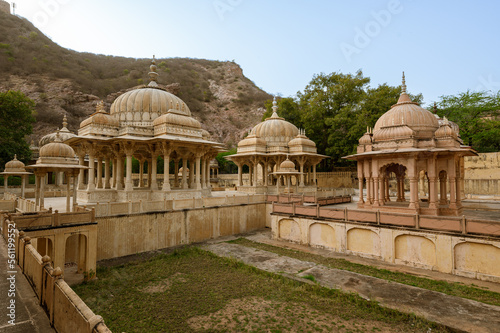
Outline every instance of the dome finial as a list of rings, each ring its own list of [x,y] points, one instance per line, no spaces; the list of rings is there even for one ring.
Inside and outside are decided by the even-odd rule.
[[[67,128],[68,123],[67,121],[67,117],[65,114],[63,118],[63,122],[62,125],[63,123],[63,128]]]
[[[157,81],[159,75],[156,71],[157,69],[155,55],[153,55],[153,58],[151,62],[149,75],[150,79],[150,82],[148,86],[153,87],[154,87],[158,86]]]
[[[104,101],[102,100],[98,102],[96,106],[96,112],[101,113],[105,113],[105,110]]]
[[[413,103],[411,99],[407,93],[407,89],[404,71],[403,72],[402,77],[401,94],[396,105],[399,104],[409,103]]]
[[[14,155],[14,160],[17,160],[17,154]]]
[[[402,79],[402,93],[406,93],[407,92],[406,89],[407,89],[406,84],[404,71],[403,70]]]
[[[438,103],[434,102],[433,107],[433,113],[436,114],[437,114],[437,104]]]
[[[273,112],[272,117],[276,118],[277,117],[278,117],[277,111],[278,109],[276,98],[276,96],[274,96],[273,100],[273,104],[272,108]]]

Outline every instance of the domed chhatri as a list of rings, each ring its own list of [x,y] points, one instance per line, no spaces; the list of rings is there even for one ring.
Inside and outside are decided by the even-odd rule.
[[[274,185],[280,182],[278,172],[281,163],[286,160],[293,164],[294,174],[300,175],[300,191],[305,192],[313,192],[317,190],[316,183],[316,165],[327,156],[317,154],[316,144],[305,136],[305,130],[300,130],[294,125],[279,116],[276,98],[274,98],[272,116],[259,123],[250,131],[248,136],[238,143],[237,154],[225,157],[237,164],[239,173],[238,180],[238,190],[256,193],[266,193],[276,191]],[[249,184],[244,186],[243,182],[242,169],[245,164],[250,168]],[[298,163],[301,172],[294,170]]]
[[[25,168],[25,164],[17,159],[17,155],[14,155],[14,159],[6,163],[5,166],[4,172],[9,173],[26,172]]]
[[[27,166],[28,169],[33,169],[36,177],[35,182],[36,186],[35,191],[35,203],[42,211],[44,207],[44,187],[46,177],[48,173],[65,174],[66,178],[66,212],[70,212],[73,205],[73,212],[77,204],[76,183],[77,175],[87,167],[79,164],[78,160],[75,157],[75,151],[68,145],[62,142],[60,133],[57,131],[54,141],[47,144],[41,147],[39,153],[39,157],[34,165]],[[73,194],[71,199],[71,182],[73,185]],[[71,207],[71,200],[73,204]]]
[[[123,201],[130,197],[136,200],[159,200],[181,198],[199,198],[210,195],[209,162],[223,149],[221,144],[211,141],[209,134],[197,119],[193,118],[187,105],[178,97],[159,87],[156,61],[153,57],[149,73],[150,83],[146,86],[140,86],[121,95],[111,104],[110,113],[106,112],[104,102],[97,103],[96,112],[80,123],[79,135],[67,141],[75,150],[83,166],[88,155],[90,169],[87,177],[82,173],[79,179],[79,195],[85,202],[110,201]],[[132,177],[132,157],[140,162],[139,186],[142,190],[133,192],[135,187]],[[183,169],[181,182],[174,173],[174,187],[170,185],[169,163],[172,159],[177,171],[181,160]],[[162,156],[165,165],[161,179],[157,174],[157,156]],[[144,163],[148,164],[148,179],[144,179]],[[163,186],[159,188],[158,180],[163,181]]]
[[[369,129],[360,139],[356,154],[344,158],[357,160],[360,197],[359,208],[438,215],[459,215],[462,211],[461,201],[463,178],[463,171],[460,166],[464,156],[478,155],[471,147],[465,146],[460,138],[458,126],[445,118],[441,118],[411,101],[406,91],[405,77],[403,72],[402,91],[397,103],[388,111],[378,119],[373,130]],[[405,179],[409,179],[410,189],[410,198],[408,204],[405,197]],[[391,202],[390,187],[394,187],[397,196],[395,202]],[[363,193],[366,181],[366,199]]]
[[[26,177],[32,173],[26,171],[25,164],[17,159],[17,155],[14,155],[14,159],[10,161],[5,164],[4,172],[1,172],[0,175],[3,175],[4,179],[4,193],[8,193],[8,180],[9,176],[17,176],[21,177],[22,184],[21,185],[21,197],[24,198],[25,194],[26,181]]]

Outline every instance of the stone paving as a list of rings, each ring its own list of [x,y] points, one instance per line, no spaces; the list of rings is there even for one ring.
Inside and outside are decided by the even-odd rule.
[[[484,333],[489,332],[500,332],[500,307],[411,286],[388,281],[347,271],[329,268],[325,266],[284,256],[269,252],[234,244],[215,241],[202,247],[219,256],[233,258],[262,270],[295,278],[299,278],[305,275],[312,275],[321,286],[356,293],[365,299],[377,301],[382,306],[417,315],[444,325],[460,332]]]
[[[0,274],[0,333],[53,333],[56,331],[51,328],[48,317],[40,305],[38,299],[29,283],[19,267],[16,265],[15,273],[11,274],[11,270],[7,266],[8,255],[6,241],[0,236],[0,261],[1,265]],[[14,321],[15,325],[12,325],[8,322],[12,319],[7,316],[10,312],[7,308],[10,304],[10,299],[15,299],[15,317]],[[15,278],[15,298],[9,297],[9,292],[11,284],[8,279],[13,275]]]

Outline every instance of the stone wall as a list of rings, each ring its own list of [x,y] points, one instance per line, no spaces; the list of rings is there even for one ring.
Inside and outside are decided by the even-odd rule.
[[[426,231],[417,229],[411,230],[380,225],[369,225],[362,223],[343,221],[332,221],[323,219],[278,215],[274,214],[272,218],[272,226],[273,238],[285,240],[315,247],[323,248],[336,252],[376,259],[391,263],[404,265],[495,282],[500,282],[500,267],[497,262],[500,255],[500,237],[480,237],[472,235],[454,235],[447,233]],[[401,225],[406,224],[402,220]]]
[[[223,236],[228,236],[260,229],[266,226],[266,203],[258,203],[256,204],[247,204],[206,208],[189,209],[178,211],[133,214],[129,215],[102,217],[97,218],[98,226],[97,260],[113,258],[186,244],[199,242]]]
[[[500,196],[500,152],[493,153],[482,153],[477,156],[467,157],[464,158],[464,167],[465,175],[464,186],[465,194],[492,195]]]
[[[112,333],[105,324],[101,316],[95,315],[92,311],[71,288],[62,277],[62,270],[58,268],[55,269],[51,266],[49,257],[42,257],[31,244],[30,237],[23,237],[20,233],[16,231],[16,260],[20,268],[32,287],[41,305],[47,313],[51,324],[58,333],[72,333],[76,332],[89,333]]]

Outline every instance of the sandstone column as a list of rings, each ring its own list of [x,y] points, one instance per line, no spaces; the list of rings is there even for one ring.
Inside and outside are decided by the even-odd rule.
[[[111,165],[110,157],[108,156],[106,156],[105,161],[105,172],[104,187],[105,189],[109,189],[111,188],[110,181],[110,169]]]

